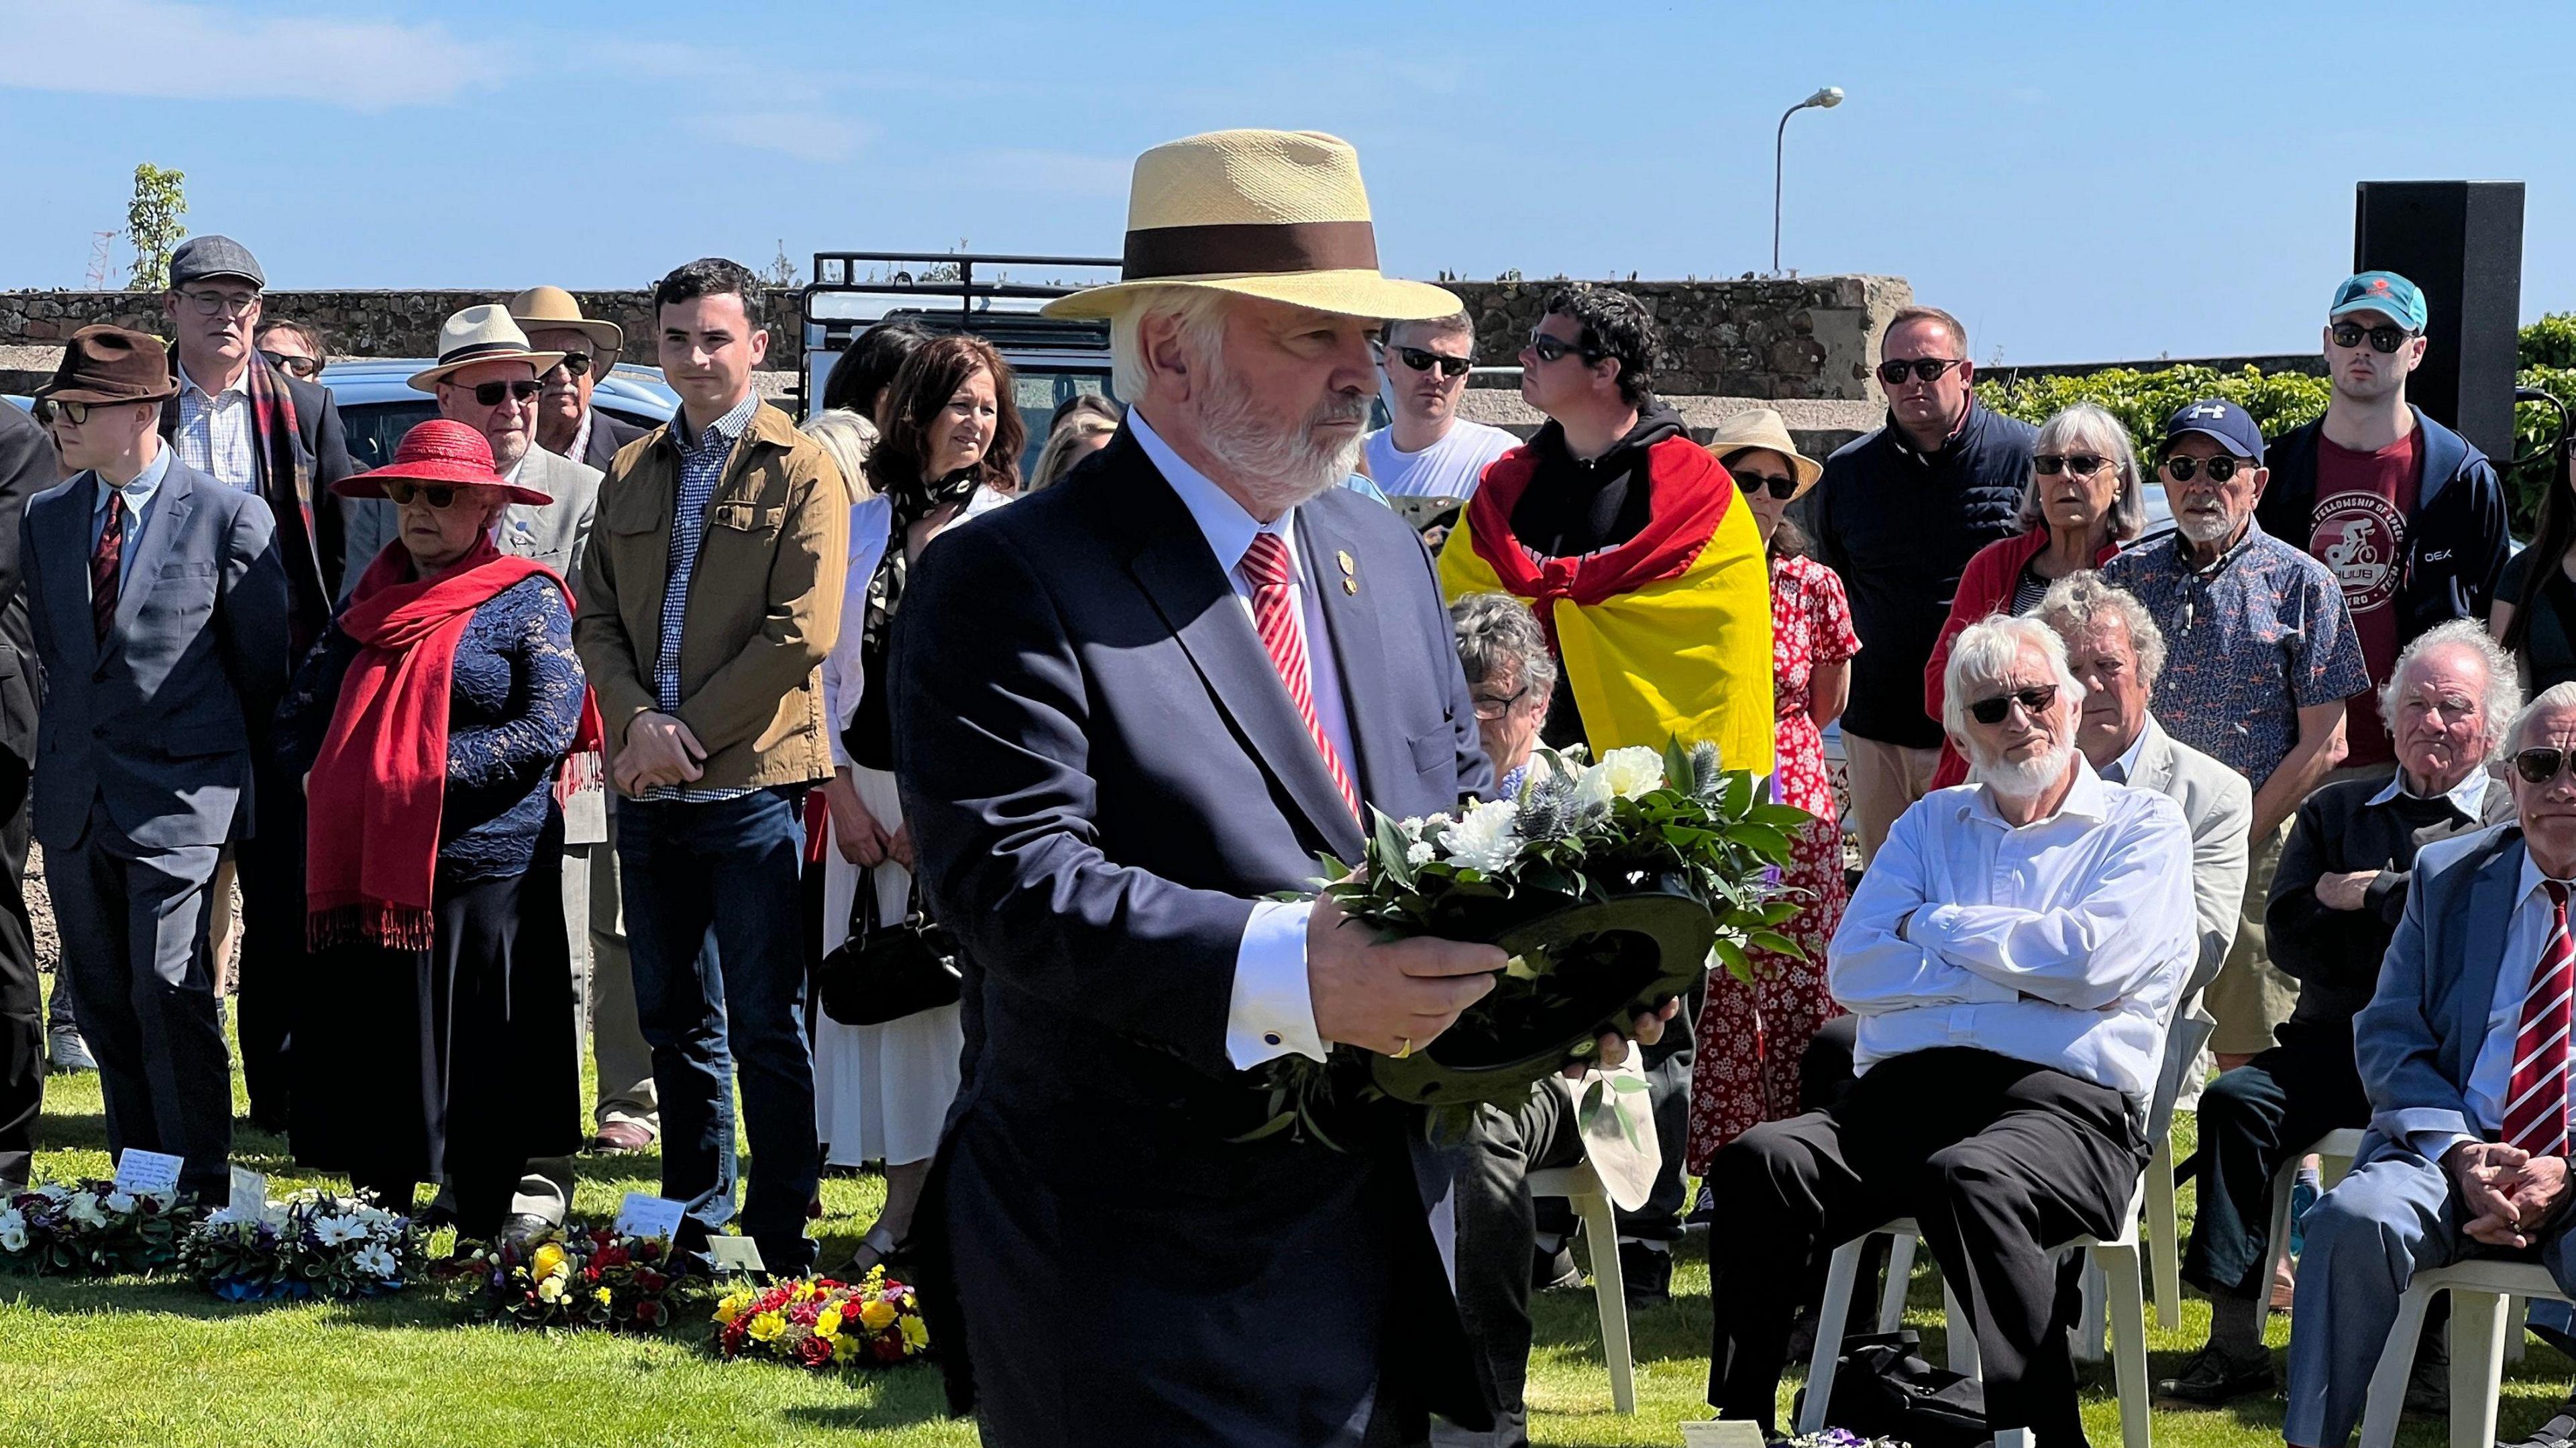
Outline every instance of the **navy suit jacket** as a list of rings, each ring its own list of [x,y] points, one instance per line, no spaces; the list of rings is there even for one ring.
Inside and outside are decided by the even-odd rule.
[[[232,838],[249,776],[254,739],[262,738],[288,676],[288,583],[269,507],[253,495],[226,487],[173,458],[159,488],[120,590],[113,626],[103,647],[95,639],[88,572],[98,480],[86,471],[30,500],[21,523],[20,549],[34,638],[46,685],[34,778],[34,834],[48,849],[68,848],[83,839],[94,801],[102,799],[116,829],[137,844],[159,848],[221,844]]]
[[[2405,910],[2384,959],[2376,993],[2355,1019],[2356,1061],[2372,1107],[2370,1157],[2389,1145],[2405,1146],[2415,1133],[2487,1136],[2470,1118],[2466,1088],[2482,1046],[2526,850],[2519,823],[2508,823],[2427,845],[2418,853]]]
[[[57,452],[50,437],[28,414],[13,406],[0,407],[0,747],[30,765],[34,759],[38,712],[38,668],[19,563],[20,520],[27,500],[59,479]]]
[[[1206,538],[1135,439],[1123,432],[1058,486],[949,530],[923,554],[903,601],[892,663],[898,772],[924,884],[980,975],[980,1021],[935,1177],[959,1260],[976,1256],[1012,1285],[965,1301],[1027,1348],[974,1371],[987,1409],[1078,1404],[1102,1443],[1324,1444],[1356,1441],[1342,1413],[1353,1406],[1483,1421],[1484,1395],[1427,1227],[1426,1202],[1438,1189],[1416,1116],[1386,1107],[1346,1152],[1286,1136],[1234,1141],[1268,1116],[1266,1094],[1225,1053],[1235,961],[1253,903],[1274,891],[1312,889],[1318,850],[1355,862],[1364,842]],[[1410,527],[1380,503],[1336,488],[1297,507],[1295,529],[1326,625],[1308,652],[1341,678],[1362,801],[1394,818],[1451,810],[1492,783],[1431,561]]]
[[[606,474],[617,453],[629,442],[646,435],[649,430],[594,408],[592,415],[592,429],[586,444],[585,455],[579,461]]]

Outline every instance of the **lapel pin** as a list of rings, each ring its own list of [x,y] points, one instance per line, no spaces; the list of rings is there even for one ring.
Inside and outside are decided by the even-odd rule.
[[[1337,550],[1336,560],[1343,575],[1342,584],[1346,595],[1357,595],[1358,589],[1355,574],[1355,563],[1348,550]]]

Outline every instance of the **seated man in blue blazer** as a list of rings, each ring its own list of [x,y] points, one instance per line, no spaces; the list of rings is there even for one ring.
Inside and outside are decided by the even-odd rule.
[[[2413,887],[2371,1001],[2355,1020],[2357,1064],[2371,1103],[2371,1127],[2353,1171],[2309,1213],[2292,1331],[2285,1439],[2298,1448],[2337,1448],[2360,1418],[2369,1383],[2412,1273],[2483,1253],[2534,1251],[2563,1289],[2576,1290],[2576,1240],[2568,1234],[2571,996],[2576,996],[2576,950],[2569,937],[2569,881],[2576,878],[2576,683],[2545,691],[2517,716],[2506,737],[2516,821],[2426,846],[2416,858]]]
[[[63,968],[101,1074],[110,1153],[136,1148],[184,1157],[180,1189],[210,1198],[227,1191],[232,1089],[207,940],[217,856],[246,815],[251,756],[288,677],[288,585],[268,504],[182,464],[156,432],[162,402],[176,391],[163,343],[147,334],[95,325],[73,335],[54,380],[38,393],[70,479],[27,503],[19,542],[32,632],[46,682],[34,779],[34,822],[63,939]]]

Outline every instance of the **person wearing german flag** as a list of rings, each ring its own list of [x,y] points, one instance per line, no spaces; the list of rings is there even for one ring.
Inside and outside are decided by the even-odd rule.
[[[1623,746],[1709,741],[1728,766],[1767,776],[1773,768],[1772,634],[1766,558],[1759,527],[1725,468],[1689,438],[1678,413],[1653,395],[1651,367],[1660,342],[1652,318],[1635,296],[1579,283],[1552,294],[1520,355],[1523,398],[1550,418],[1528,443],[1493,461],[1439,557],[1440,584],[1450,600],[1478,592],[1506,592],[1531,604],[1561,667],[1541,735],[1552,746],[1586,745],[1597,756]],[[1632,1298],[1660,1298],[1670,1277],[1670,1243],[1682,1236],[1683,1157],[1698,1000],[1693,999],[1644,1057],[1663,1160],[1654,1192],[1643,1208],[1621,1214],[1622,1259]]]

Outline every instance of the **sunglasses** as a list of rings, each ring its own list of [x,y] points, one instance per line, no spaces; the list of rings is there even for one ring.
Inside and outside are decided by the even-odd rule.
[[[2195,476],[2205,472],[2209,482],[2220,484],[2227,482],[2241,471],[2248,471],[2255,467],[2254,463],[2226,456],[2198,459],[2183,454],[2163,459],[2161,470],[2175,483],[2189,483]]]
[[[2043,453],[2033,456],[2034,469],[2040,475],[2053,477],[2069,470],[2078,476],[2091,476],[2101,471],[2110,460],[2105,456],[2087,453],[2071,453],[2063,454]]]
[[[506,400],[526,401],[535,397],[542,391],[542,383],[535,379],[488,382],[474,386],[470,390],[477,404],[486,407],[499,406]]]
[[[1381,361],[1390,350],[1404,365],[1415,372],[1427,372],[1436,366],[1444,378],[1453,379],[1465,376],[1473,365],[1469,358],[1448,356],[1413,347],[1380,348]]]
[[[2576,771],[2576,752],[2555,747],[2540,746],[2518,751],[2512,758],[2514,770],[2525,782],[2537,785],[2548,784],[2564,770]]]
[[[446,510],[456,502],[465,489],[462,485],[436,484],[418,484],[401,480],[388,480],[381,485],[385,497],[397,507],[407,506],[417,497],[433,510]]]
[[[299,355],[262,350],[261,355],[269,363],[297,378],[308,380],[318,375],[323,369],[323,364],[315,359]]]
[[[1533,330],[1528,339],[1529,348],[1544,362],[1552,363],[1570,354],[1579,354],[1588,362],[1599,362],[1606,354],[1595,348],[1587,348],[1573,342]]]
[[[2014,693],[1976,701],[1968,706],[1969,715],[1979,724],[1994,725],[2003,722],[2011,705],[2018,702],[2026,715],[2035,717],[2045,712],[2054,704],[2059,688],[2055,683],[2030,687]]]
[[[79,402],[45,400],[39,404],[40,421],[50,422],[58,416],[76,426],[84,425],[93,408],[102,405]]]
[[[1965,359],[1926,358],[1913,359],[1891,359],[1883,361],[1875,371],[1883,385],[1895,386],[1904,383],[1909,374],[1915,379],[1928,383],[1940,377],[1950,369],[1964,364]]]
[[[588,353],[565,353],[549,372],[559,368],[572,377],[578,378],[586,375],[592,370],[593,360]]]
[[[2381,325],[2365,329],[2359,323],[2335,323],[2330,330],[2335,345],[2346,348],[2357,347],[2366,336],[2372,349],[2383,354],[2393,354],[2415,334],[2396,325]]]
[[[1766,488],[1773,498],[1785,501],[1793,497],[1797,488],[1797,480],[1792,476],[1767,476],[1756,473],[1740,471],[1734,474],[1739,486],[1748,497],[1757,495]]]
[[[1510,709],[1528,695],[1529,689],[1525,686],[1521,690],[1507,697],[1480,694],[1473,697],[1473,707],[1477,718],[1489,722],[1503,719]]]

